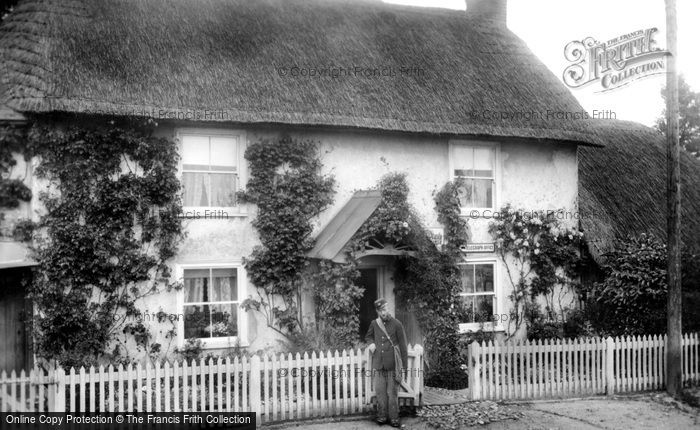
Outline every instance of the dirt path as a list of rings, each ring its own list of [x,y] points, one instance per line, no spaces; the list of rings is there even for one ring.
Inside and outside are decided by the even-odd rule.
[[[546,401],[514,404],[497,404],[485,401],[480,404],[468,403],[449,407],[441,418],[438,409],[432,412],[439,417],[413,417],[401,419],[407,430],[436,430],[435,424],[442,429],[538,430],[641,429],[670,429],[675,430],[700,429],[700,410],[684,406],[663,395],[657,394],[648,394],[631,397],[596,398],[576,400]],[[332,430],[391,429],[387,426],[379,427],[367,417],[353,417],[342,421],[333,421],[294,423],[272,426],[277,429],[298,429],[321,430],[331,428]],[[487,409],[493,411],[491,422],[480,413],[474,411]],[[485,420],[483,426],[474,420]]]
[[[700,429],[700,416],[697,411],[682,410],[677,408],[674,404],[666,404],[653,400],[648,397],[610,400],[604,399],[595,399],[559,402],[535,403],[524,405],[519,405],[515,407],[524,415],[518,420],[501,421],[483,426],[483,428],[495,430],[518,429],[570,429],[574,430],[593,429]]]

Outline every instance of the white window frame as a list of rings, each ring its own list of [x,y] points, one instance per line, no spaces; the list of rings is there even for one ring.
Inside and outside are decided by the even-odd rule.
[[[238,336],[233,336],[213,338],[199,338],[202,342],[204,348],[226,348],[233,347],[237,345],[242,347],[249,346],[248,341],[248,317],[247,312],[240,308],[240,303],[246,299],[247,283],[247,274],[243,265],[242,261],[220,263],[210,262],[183,264],[177,265],[176,270],[177,279],[184,281],[184,271],[196,269],[236,269],[237,273],[238,291],[237,289],[239,308],[237,314]],[[181,316],[178,320],[177,335],[177,343],[179,347],[183,347],[186,343],[184,324],[186,316],[185,311],[185,292],[183,287],[177,292],[177,301],[178,315]]]
[[[228,137],[237,139],[238,144],[236,150],[237,176],[238,188],[234,191],[239,191],[245,188],[247,182],[248,176],[247,164],[244,157],[244,154],[247,147],[247,139],[246,132],[242,130],[210,129],[189,128],[177,129],[176,135],[180,157],[178,176],[182,184],[183,172],[183,137],[187,136],[206,137]],[[219,219],[215,214],[224,212],[229,217],[248,216],[247,205],[239,202],[237,206],[228,207],[212,206],[183,206],[184,219],[207,219],[207,214],[213,214],[212,219]],[[213,171],[207,171],[209,174]]]
[[[457,162],[454,152],[456,147],[467,147],[471,148],[484,147],[488,148],[494,151],[494,167],[492,181],[492,207],[460,207],[462,216],[479,217],[490,217],[500,206],[501,184],[501,146],[500,142],[479,141],[467,140],[450,140],[448,157],[449,159],[449,176],[452,181],[458,178],[454,173]],[[475,178],[478,179],[488,179],[486,178]]]
[[[493,295],[495,303],[494,309],[494,313],[500,316],[504,313],[503,304],[502,289],[500,283],[500,262],[496,256],[485,256],[481,257],[473,257],[463,258],[458,264],[458,266],[473,264],[492,264],[494,269],[493,271],[494,275],[494,291]],[[487,322],[479,323],[459,323],[459,331],[462,333],[479,331],[482,327],[484,331],[504,331],[504,325],[500,318],[496,322],[492,316]],[[460,296],[473,296],[479,294],[469,294],[460,292]]]

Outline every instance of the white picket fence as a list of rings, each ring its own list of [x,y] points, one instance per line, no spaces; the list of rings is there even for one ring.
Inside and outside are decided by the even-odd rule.
[[[47,412],[52,410],[50,406],[54,404],[56,391],[55,385],[55,377],[40,368],[36,367],[29,372],[22,371],[18,374],[13,371],[8,375],[4,370],[0,375],[0,412]]]
[[[71,369],[67,373],[61,368],[47,370],[36,368],[29,372],[0,374],[0,412],[34,411],[75,412],[138,412],[222,411],[257,412],[258,423],[326,416],[344,415],[363,412],[371,408],[373,393],[370,350],[357,349],[348,351],[319,353],[259,355],[172,363],[167,362],[144,365]],[[401,397],[418,407],[423,385],[423,348],[419,345],[409,346],[406,381]]]
[[[529,399],[634,392],[663,389],[665,385],[665,352],[666,336],[636,336],[632,337],[585,338],[541,341],[472,343],[469,348],[469,383],[472,399]],[[682,371],[684,381],[700,381],[700,341],[697,333],[683,335]]]
[[[70,369],[67,373],[61,368],[46,370],[36,368],[29,372],[0,374],[0,412],[48,411],[63,412],[136,412],[223,411],[256,412],[260,423],[362,413],[372,407],[374,392],[370,367],[371,352],[367,349],[298,354],[280,354],[246,357],[128,366]],[[665,383],[665,336],[590,338],[539,341],[471,343],[468,350],[467,369],[472,400],[528,399],[579,396],[664,389]],[[403,401],[419,406],[423,389],[423,348],[409,345],[408,372],[405,376],[406,382],[400,391]],[[700,382],[700,339],[697,333],[683,335],[682,369],[684,381]]]

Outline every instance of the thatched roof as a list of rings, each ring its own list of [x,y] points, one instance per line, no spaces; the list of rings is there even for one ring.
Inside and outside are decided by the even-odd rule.
[[[654,129],[636,123],[624,121],[600,121],[595,124],[598,141],[606,148],[579,148],[579,212],[581,216],[581,225],[587,238],[592,255],[600,262],[603,253],[611,251],[614,239],[642,233],[652,234],[664,240],[666,236],[666,171],[667,167],[665,137]],[[681,155],[682,166],[681,172],[683,240],[686,247],[700,251],[700,162],[682,150]]]
[[[459,11],[391,5],[372,0],[81,0],[24,0],[0,27],[0,103],[22,112],[63,112],[131,114],[163,110],[176,114],[223,110],[221,117],[197,118],[228,122],[294,124],[430,133],[520,137],[589,143],[586,120],[546,118],[547,111],[562,115],[582,112],[580,105],[566,88],[512,32]],[[398,76],[371,77],[349,76],[312,78],[279,76],[278,68],[302,67],[373,68],[393,67]],[[520,115],[515,118],[484,117],[485,111]],[[401,75],[400,67],[414,68],[411,75]]]

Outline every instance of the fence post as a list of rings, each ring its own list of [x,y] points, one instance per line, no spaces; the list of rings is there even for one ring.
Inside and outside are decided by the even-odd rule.
[[[250,362],[249,394],[249,403],[251,407],[251,412],[256,413],[256,426],[261,426],[261,408],[262,404],[261,397],[261,364],[260,357],[256,354],[251,357]]]
[[[374,378],[374,373],[372,364],[373,354],[376,349],[376,345],[370,344],[365,350],[365,358],[367,365],[365,374],[366,376],[365,381],[367,392],[367,403],[368,407],[372,408],[372,400],[376,395],[376,391],[373,386]]]
[[[65,407],[65,372],[62,367],[57,365],[48,370],[47,380],[53,381],[53,387],[48,387],[48,412],[58,412],[62,413],[66,412]]]
[[[614,393],[614,388],[615,384],[614,377],[615,379],[614,370],[614,363],[615,343],[612,337],[608,336],[605,343],[606,347],[605,350],[606,357],[605,366],[605,374],[606,394],[610,395]]]
[[[422,396],[424,390],[423,381],[423,349],[420,344],[416,344],[413,349],[416,355],[415,359],[414,364],[417,368],[408,370],[412,373],[414,385],[413,388],[415,392],[414,399],[414,406],[419,406],[421,402]]]
[[[479,356],[480,352],[479,347],[475,340],[468,345],[468,352],[467,363],[469,375],[469,388],[471,400],[479,400],[481,391],[480,380],[479,373],[480,375]]]

